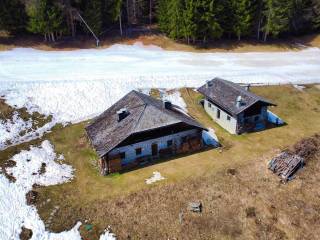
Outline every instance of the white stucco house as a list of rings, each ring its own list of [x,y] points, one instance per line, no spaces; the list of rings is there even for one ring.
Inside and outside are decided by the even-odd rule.
[[[203,105],[205,110],[212,119],[229,132],[233,134],[238,134],[265,129],[268,122],[268,106],[275,106],[275,104],[268,100],[256,95],[248,90],[249,89],[235,83],[219,78],[214,79],[201,86],[198,90],[204,97]]]
[[[132,91],[121,99],[95,119],[86,127],[86,131],[91,144],[96,151],[100,159],[99,162],[101,173],[105,175],[111,173],[129,169],[149,162],[155,159],[180,153],[188,153],[199,150],[203,147],[204,143],[202,137],[202,131],[208,130],[177,106],[167,101],[162,101],[136,91]]]

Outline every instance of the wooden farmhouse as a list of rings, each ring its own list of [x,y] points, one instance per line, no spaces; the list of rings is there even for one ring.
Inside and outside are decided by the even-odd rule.
[[[242,134],[240,133],[262,130],[266,128],[268,121],[268,112],[267,110],[268,106],[276,106],[273,103],[249,91],[248,87],[246,88],[238,84],[219,78],[215,78],[199,88],[197,91],[204,95],[204,108],[211,118],[228,131],[233,134]]]
[[[202,131],[206,129],[194,119],[182,111],[179,107],[174,105],[167,101],[158,100],[137,91],[131,91],[99,116],[95,118],[91,124],[86,127],[86,131],[92,145],[96,151],[100,158],[100,166],[102,174],[107,174],[124,170],[148,163],[148,162],[161,157],[169,156],[174,154],[190,152],[200,150],[203,146],[202,135]]]

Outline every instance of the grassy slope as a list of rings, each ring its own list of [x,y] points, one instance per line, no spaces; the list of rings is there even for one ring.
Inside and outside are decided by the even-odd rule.
[[[101,39],[100,46],[102,48],[106,48],[113,44],[119,43],[126,44],[132,44],[138,41],[148,45],[150,44],[159,46],[167,50],[189,51],[200,52],[220,52],[231,51],[236,52],[273,51],[278,51],[299,50],[303,47],[296,44],[301,44],[310,47],[320,47],[320,34],[312,34],[300,37],[294,37],[286,39],[275,40],[271,40],[265,43],[252,40],[248,41],[244,40],[240,42],[236,40],[222,40],[216,41],[206,47],[206,48],[194,46],[176,42],[162,35],[144,35],[137,37],[130,38],[108,37]],[[95,43],[91,37],[80,37],[74,41],[58,42],[54,44],[46,44],[41,37],[31,37],[11,38],[7,36],[3,36],[0,32],[0,51],[8,50],[17,47],[30,47],[47,51],[56,50],[68,50],[83,49],[96,48]]]
[[[55,205],[61,206],[49,228],[55,231],[60,231],[72,226],[78,220],[87,220],[95,225],[92,232],[83,231],[84,239],[94,239],[110,224],[121,240],[129,235],[135,239],[161,239],[165,237],[177,237],[181,239],[200,238],[230,239],[236,237],[242,239],[256,239],[259,234],[271,234],[269,240],[279,236],[283,238],[300,238],[306,231],[305,223],[299,222],[296,230],[285,221],[297,220],[298,214],[311,230],[316,225],[311,220],[316,209],[320,209],[319,191],[304,192],[310,188],[319,189],[319,182],[314,180],[295,181],[287,186],[278,186],[278,179],[266,171],[265,164],[279,149],[290,145],[301,138],[320,131],[320,90],[312,86],[301,92],[289,86],[254,87],[253,91],[276,102],[280,106],[271,109],[286,121],[289,125],[260,132],[233,137],[211,121],[197,102],[199,95],[191,90],[183,89],[182,94],[186,101],[191,114],[207,126],[215,129],[224,147],[221,152],[216,149],[174,159],[123,174],[104,177],[99,175],[95,165],[96,156],[87,143],[83,127],[85,123],[57,129],[47,136],[53,143],[58,153],[64,153],[67,162],[76,169],[74,181],[66,184],[38,189],[40,196],[38,207],[41,217],[46,220]],[[205,206],[205,212],[200,216],[186,213],[185,206],[188,200],[201,199]],[[145,185],[144,180],[152,175],[153,170],[159,170],[167,179],[152,186]],[[310,208],[311,213],[306,213],[302,208],[298,212],[292,212],[295,204],[287,208],[287,201],[296,201],[296,199]],[[245,209],[249,207],[254,207],[259,212],[256,218],[245,218]],[[225,174],[227,168],[236,168],[239,173],[235,178]],[[184,211],[186,220],[180,225],[178,219],[179,211]],[[274,224],[269,218],[270,214],[280,219]],[[307,167],[301,174],[310,174],[313,168]],[[52,201],[42,205],[49,197]],[[277,210],[273,210],[272,204],[276,205]],[[320,234],[315,230],[311,235]],[[294,191],[299,191],[296,197]],[[274,211],[273,215],[269,211]]]

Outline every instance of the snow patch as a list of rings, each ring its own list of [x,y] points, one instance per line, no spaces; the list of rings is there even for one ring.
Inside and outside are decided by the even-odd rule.
[[[0,118],[0,150],[2,150],[9,146],[12,146],[41,137],[42,137],[44,133],[48,132],[56,123],[52,121],[39,128],[33,129],[33,123],[31,118],[26,121],[20,117],[18,112],[14,112],[12,119],[2,120]]]
[[[162,96],[162,100],[167,100],[171,102],[173,104],[179,107],[186,113],[188,112],[187,110],[187,106],[184,100],[181,96],[181,94],[179,90],[165,90],[167,91],[163,91]]]
[[[14,156],[11,160],[16,161],[16,166],[7,168],[6,170],[8,174],[12,175],[16,180],[15,182],[11,182],[2,174],[0,174],[0,212],[2,213],[0,216],[0,239],[19,239],[19,235],[21,231],[22,226],[32,230],[33,234],[32,239],[43,239],[54,240],[67,239],[76,240],[81,239],[78,229],[80,227],[81,223],[76,224],[71,230],[60,233],[51,233],[45,230],[45,226],[43,221],[40,218],[35,207],[27,205],[26,200],[26,194],[32,189],[32,184],[37,184],[45,186],[60,184],[70,180],[73,176],[72,174],[73,170],[72,167],[65,164],[59,164],[55,162],[56,156],[52,145],[47,140],[42,143],[40,147],[31,147],[29,151],[24,150]],[[45,171],[41,173],[40,171],[42,164],[45,164]]]
[[[274,124],[279,125],[283,125],[284,123],[284,121],[275,114],[272,112],[268,110],[267,113],[267,117],[268,121]]]
[[[15,182],[11,182],[0,172],[0,234],[0,239],[7,239],[18,240],[21,232],[21,226],[32,230],[32,240],[82,240],[79,230],[82,222],[78,222],[72,229],[58,233],[52,233],[45,230],[45,226],[39,215],[35,206],[31,205],[27,205],[26,199],[26,195],[32,188],[33,184],[38,184],[42,186],[47,186],[65,183],[73,178],[73,170],[71,166],[62,163],[58,163],[54,160],[59,160],[60,162],[64,159],[63,155],[57,156],[51,143],[47,139],[38,147],[31,146],[29,151],[24,150],[13,156],[12,160],[16,162],[15,166],[6,168],[6,172],[17,180]],[[101,237],[102,240],[116,240],[115,236],[108,229]],[[44,171],[39,170],[44,167]]]
[[[161,174],[160,172],[156,171],[154,173],[153,171],[153,176],[145,180],[146,184],[151,184],[161,180],[164,180],[165,179]]]
[[[114,234],[110,232],[110,229],[106,229],[102,235],[101,233],[99,240],[116,240],[116,238]]]
[[[292,85],[295,86],[293,87],[300,91],[304,91],[302,90],[305,89],[305,86],[296,84]]]
[[[218,147],[220,145],[219,142],[217,135],[216,135],[214,130],[212,128],[208,128],[208,131],[203,130],[202,133],[202,138],[205,144],[209,146],[213,146]]]

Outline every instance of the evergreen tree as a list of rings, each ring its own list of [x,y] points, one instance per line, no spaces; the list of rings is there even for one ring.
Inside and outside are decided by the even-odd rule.
[[[190,40],[190,38],[194,41],[195,41],[196,35],[196,26],[197,28],[195,21],[195,5],[194,0],[186,0],[185,3],[185,7],[183,11],[183,18],[184,22],[183,26],[183,34],[188,44],[189,44]]]
[[[313,0],[312,3],[312,14],[313,12],[312,19],[313,29],[315,29],[320,30],[320,1],[318,0]]]
[[[86,1],[84,12],[84,19],[95,34],[98,35],[102,32],[103,23],[102,14],[102,1],[100,0],[89,0],[91,1]],[[84,25],[84,30],[85,32],[89,32],[89,30]]]
[[[196,14],[195,18],[197,22],[197,34],[196,34],[198,39],[202,39],[204,43],[209,39],[216,39],[221,37],[223,32],[223,30],[218,20],[218,16],[222,9],[222,6],[218,4],[218,0],[200,0],[202,1],[197,1],[196,6]]]
[[[28,26],[28,30],[33,33],[43,34],[46,41],[55,41],[56,38],[59,32],[63,31],[64,27],[63,26],[63,19],[64,19],[62,11],[52,0],[39,0],[34,2],[29,7],[28,11],[29,19]]]
[[[264,25],[262,29],[264,33],[264,41],[266,41],[268,36],[271,35],[275,37],[276,37],[281,33],[285,32],[289,30],[289,24],[290,20],[289,18],[289,14],[292,10],[292,1],[290,0],[280,0],[282,1],[274,0],[264,0],[265,6],[265,10],[263,11],[264,19],[265,17]]]
[[[160,30],[165,33],[168,33],[169,31],[169,25],[170,17],[168,13],[169,3],[172,0],[162,0],[158,2],[157,9],[157,18]]]
[[[174,39],[179,39],[185,36],[184,35],[183,29],[184,30],[183,8],[182,0],[170,0],[169,2],[168,13],[169,17],[168,26],[168,36]]]
[[[0,3],[0,30],[4,30],[14,34],[24,31],[25,31],[27,23],[27,17],[25,9],[25,6],[18,0],[1,0]]]
[[[241,36],[249,34],[251,29],[252,23],[252,16],[251,1],[249,0],[233,0],[232,3],[232,7],[234,10],[234,15],[233,26],[232,30],[236,35],[239,41],[241,38]]]
[[[297,34],[309,31],[312,29],[312,0],[291,0],[292,2],[292,6],[290,14],[290,31]]]

